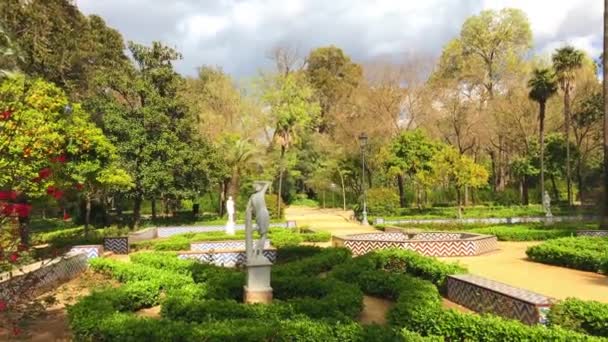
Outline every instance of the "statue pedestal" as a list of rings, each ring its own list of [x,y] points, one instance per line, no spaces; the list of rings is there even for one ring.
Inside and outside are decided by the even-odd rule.
[[[229,235],[235,235],[235,224],[233,220],[229,220],[226,225],[225,228],[225,233]]]
[[[272,302],[272,289],[270,284],[272,263],[264,257],[261,257],[247,262],[246,266],[247,270],[247,282],[244,288],[244,302],[249,304],[258,303],[262,303],[267,304]]]

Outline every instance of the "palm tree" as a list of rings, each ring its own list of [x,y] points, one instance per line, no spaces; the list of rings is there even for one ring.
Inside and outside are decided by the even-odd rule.
[[[575,71],[582,66],[584,55],[582,51],[578,50],[571,46],[565,46],[556,50],[552,57],[553,65],[559,85],[564,95],[564,124],[566,144],[566,174],[568,198],[568,204],[572,205],[573,202],[570,163],[570,124],[571,122],[570,95],[575,83]]]
[[[532,100],[539,103],[539,122],[540,130],[539,128],[540,148],[540,173],[541,195],[541,204],[544,191],[544,128],[546,101],[557,92],[557,85],[553,71],[548,68],[537,69],[533,71],[532,76],[528,83],[528,87],[530,88],[529,97]]]

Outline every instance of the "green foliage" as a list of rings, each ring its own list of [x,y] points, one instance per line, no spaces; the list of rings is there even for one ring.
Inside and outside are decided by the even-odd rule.
[[[300,235],[302,238],[304,242],[327,242],[331,240],[331,233],[322,231],[318,231],[320,232],[306,232]]]
[[[555,75],[552,70],[548,68],[537,69],[534,70],[528,84],[529,89],[530,87],[529,98],[541,104],[543,104],[552,96],[557,92],[557,85]]]
[[[575,234],[575,231],[571,229],[563,229],[547,227],[531,228],[529,226],[519,225],[513,226],[499,226],[466,230],[469,232],[490,235],[495,235],[499,241],[541,241],[558,238],[571,236]]]
[[[608,238],[582,237],[572,237],[550,240],[538,245],[529,247],[526,252],[527,256],[533,261],[572,268],[586,271],[597,272],[602,268],[608,258]]]
[[[568,329],[597,336],[608,337],[608,304],[602,303],[595,301],[586,301],[574,298],[569,298],[553,305],[547,317],[549,326],[557,326]]]
[[[395,212],[396,212],[400,205],[398,196],[395,191],[388,188],[372,188],[366,191],[368,213],[372,215],[390,215]]]
[[[277,204],[277,195],[267,194],[265,196],[265,200],[269,214],[271,219],[283,219],[284,217],[284,211],[285,205],[282,199],[280,199],[281,203],[280,210],[280,212],[277,212],[278,209]]]

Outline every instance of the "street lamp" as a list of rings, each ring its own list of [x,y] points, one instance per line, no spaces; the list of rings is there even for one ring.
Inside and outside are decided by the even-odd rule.
[[[362,224],[366,226],[369,225],[367,217],[366,189],[365,178],[365,150],[367,145],[368,137],[364,131],[358,137],[361,150],[362,166],[362,181],[363,203],[362,220]]]

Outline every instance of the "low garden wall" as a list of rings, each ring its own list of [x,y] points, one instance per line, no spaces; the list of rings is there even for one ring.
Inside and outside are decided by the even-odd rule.
[[[0,275],[0,299],[7,303],[12,303],[15,298],[19,298],[24,296],[35,296],[49,290],[54,288],[59,284],[75,277],[87,268],[87,254],[80,252],[70,252],[63,257],[53,260],[46,260],[28,265],[23,267],[22,271],[14,272],[12,278],[8,271]]]
[[[202,252],[213,251],[245,249],[246,248],[246,244],[244,240],[229,240],[225,241],[212,241],[192,242],[190,245],[190,251],[197,251]],[[270,248],[270,241],[266,239],[264,248]],[[255,240],[254,244],[258,242]]]
[[[577,231],[577,236],[596,237],[608,237],[608,230],[581,230]]]
[[[83,253],[87,256],[87,260],[93,258],[98,257],[102,257],[103,255],[104,250],[103,245],[81,245],[77,246],[73,246],[70,250],[71,253]]]
[[[217,266],[230,267],[237,267],[243,265],[246,261],[246,251],[243,249],[227,249],[225,250],[218,250],[202,252],[201,251],[179,252],[177,257],[180,259],[193,259],[203,263],[209,263]],[[277,249],[270,247],[264,249],[263,254],[270,261],[274,263],[277,257]]]
[[[374,224],[444,224],[448,225],[453,224],[507,224],[530,223],[550,223],[567,222],[590,221],[596,221],[599,217],[591,215],[581,215],[577,216],[559,216],[547,217],[543,216],[531,217],[519,217],[497,218],[474,218],[452,219],[404,219],[386,220],[382,218],[374,218]]]
[[[179,234],[190,233],[199,233],[219,231],[225,231],[225,225],[211,225],[209,226],[184,226],[164,227],[160,227],[156,228],[157,233],[157,237],[162,238],[168,237]],[[269,228],[296,228],[296,221],[287,221],[289,222],[275,223],[270,223]],[[244,230],[245,228],[244,224],[235,224],[235,230]]]
[[[532,325],[540,323],[545,324],[548,313],[555,300],[552,298],[523,289],[514,287],[488,279],[469,274],[462,275],[452,275],[447,277],[447,296],[449,300],[464,306],[478,313],[491,313],[506,318],[515,319],[527,324]]]
[[[393,248],[412,250],[428,256],[441,256],[445,257],[460,256],[473,256],[496,250],[498,247],[496,236],[465,233],[437,232],[412,233],[392,232],[381,233],[356,234],[344,236],[336,236],[332,237],[332,244],[336,247],[345,247],[350,249],[354,255],[362,255],[377,250]]]

